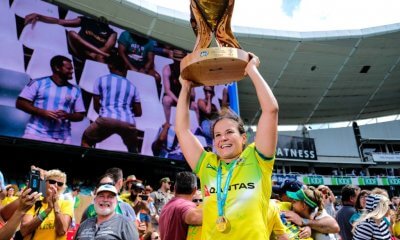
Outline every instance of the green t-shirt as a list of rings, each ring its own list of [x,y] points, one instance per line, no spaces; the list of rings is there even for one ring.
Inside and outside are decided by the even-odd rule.
[[[130,32],[126,31],[124,31],[120,36],[118,40],[118,43],[123,45],[126,49],[126,52],[130,62],[133,65],[137,68],[143,68],[148,60],[148,54],[149,52],[153,52],[154,50],[155,41],[150,39],[144,44],[143,45],[138,42]]]

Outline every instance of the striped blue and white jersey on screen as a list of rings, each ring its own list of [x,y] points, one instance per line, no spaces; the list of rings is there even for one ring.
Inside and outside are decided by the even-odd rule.
[[[70,84],[59,86],[53,82],[50,77],[45,77],[33,80],[27,85],[23,89],[19,96],[32,102],[34,106],[44,110],[53,111],[62,110],[68,113],[85,112],[85,108],[83,102],[80,88],[74,85]],[[25,134],[32,134],[38,136],[59,139],[65,139],[71,136],[71,125],[69,120],[53,120],[45,119],[36,115],[32,115],[26,127]]]
[[[94,94],[100,96],[101,106],[99,114],[100,116],[115,119],[133,124],[135,124],[134,114],[131,109],[132,103],[136,103],[140,102],[140,98],[139,93],[136,87],[127,79],[121,76],[111,73],[111,74],[103,76],[97,79],[94,85]]]

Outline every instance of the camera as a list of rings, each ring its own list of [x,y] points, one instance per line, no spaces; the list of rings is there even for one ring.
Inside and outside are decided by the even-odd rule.
[[[45,181],[42,180],[40,176],[40,171],[36,170],[31,170],[29,174],[29,188],[31,188],[31,193],[34,192],[42,193],[42,196],[45,197],[46,193],[46,186]]]
[[[140,197],[143,201],[147,201],[148,199],[148,195],[139,195]]]

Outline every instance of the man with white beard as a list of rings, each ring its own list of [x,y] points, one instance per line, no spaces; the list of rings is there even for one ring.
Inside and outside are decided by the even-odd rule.
[[[75,236],[74,240],[135,240],[139,239],[138,233],[132,221],[128,220],[121,215],[114,212],[117,205],[117,191],[115,187],[111,185],[102,185],[97,189],[95,198],[94,199],[94,206],[97,216],[92,218],[89,218],[82,222]]]

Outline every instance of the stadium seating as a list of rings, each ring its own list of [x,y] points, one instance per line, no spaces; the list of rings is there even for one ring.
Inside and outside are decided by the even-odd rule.
[[[140,117],[135,118],[136,120],[136,124],[138,129],[143,130],[143,131],[148,128],[153,128],[158,129],[164,122],[165,124],[165,116],[162,104],[158,102],[144,100],[142,101],[141,102],[142,112],[142,116]]]
[[[26,73],[33,79],[52,75],[52,69],[51,71],[50,61],[54,56],[58,55],[62,55],[72,60],[72,56],[70,54],[63,52],[59,52],[52,50],[44,48],[36,48],[33,52],[32,56],[27,67]],[[72,84],[76,84],[76,81],[74,73],[73,75],[73,79],[69,80]]]
[[[198,120],[197,119],[196,112],[192,110],[189,110],[190,114],[190,128],[193,133],[196,131],[199,126]],[[174,107],[171,107],[170,123],[174,126],[175,126],[176,116],[176,107],[172,106]]]
[[[58,7],[52,4],[45,2],[41,0],[14,0],[11,6],[11,10],[18,16],[23,18],[27,15],[32,13],[36,13],[56,18],[59,18]],[[4,1],[6,0],[1,0]]]
[[[16,100],[22,90],[27,83],[29,82],[30,78],[26,73],[11,71],[13,70],[4,69],[0,68],[0,105],[12,107],[15,107]]]
[[[140,98],[142,100],[150,101],[159,102],[156,83],[154,77],[146,74],[134,71],[128,70],[127,77],[137,88],[139,92]]]
[[[2,39],[2,44],[0,44],[0,68],[5,69],[6,69],[18,72],[25,72],[24,57],[23,47],[21,43],[17,41],[13,41],[8,39]]]
[[[155,140],[157,138],[158,130],[157,128],[146,128],[144,132],[143,144],[142,145],[141,154],[149,156],[154,156],[151,148],[152,144]]]
[[[40,22],[36,22],[35,26],[31,24],[25,26],[22,32],[20,37],[20,41],[27,47],[32,49],[41,48],[50,48],[55,51],[60,52],[68,53],[68,48],[66,32],[64,27],[56,24],[51,24]]]
[[[102,63],[91,60],[86,60],[79,83],[79,86],[83,89],[88,92],[93,93],[93,88],[95,80],[99,77],[102,76],[106,75],[110,73],[107,64]]]
[[[16,19],[15,14],[10,10],[8,6],[4,6],[2,3],[0,6],[0,17],[1,15],[0,22],[0,30],[1,28],[0,35],[1,39],[5,39],[13,41],[17,41],[18,37],[17,38]],[[8,2],[4,0],[3,0],[0,2]]]
[[[13,107],[0,105],[0,136],[18,137],[19,138],[23,136],[26,124],[28,123],[30,116],[30,115]]]

